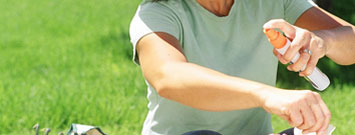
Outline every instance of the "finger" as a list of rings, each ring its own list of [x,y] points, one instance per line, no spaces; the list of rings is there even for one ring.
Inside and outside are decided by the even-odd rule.
[[[286,36],[292,39],[296,38],[295,37],[296,32],[296,28],[284,20],[282,19],[274,19],[272,20],[271,20],[264,24],[263,27],[265,29],[278,28],[286,34]]]
[[[317,40],[312,39],[311,41],[310,50],[314,50],[312,51],[313,53],[310,58],[310,59],[307,64],[306,69],[301,72],[300,71],[300,76],[307,76],[311,75],[315,68],[317,63],[318,63],[319,58],[316,50],[317,50],[318,44],[316,41]]]
[[[302,108],[301,106],[301,111],[303,118],[304,121],[303,124],[302,124],[296,127],[303,130],[305,129],[308,129],[314,126],[315,122],[315,118],[314,114],[311,109],[309,105],[305,102],[302,102],[301,104]]]
[[[276,56],[281,55],[274,47],[273,52],[273,54]]]
[[[301,76],[307,76],[311,75],[316,67],[316,63],[317,64],[319,59],[314,56],[311,56],[309,61],[308,62],[305,70],[301,72],[300,73]]]
[[[316,120],[316,124],[311,128],[304,130],[304,133],[308,133],[312,132],[319,131],[320,128],[322,127],[325,117],[324,113],[321,107],[320,106],[319,102],[317,100],[316,96],[320,94],[317,94],[319,93],[313,92],[314,100],[316,101],[309,101],[312,102],[316,102],[316,103],[311,105],[311,109],[313,110]]]
[[[299,71],[304,70],[310,58],[310,55],[308,53],[302,52],[304,53],[301,53],[299,58],[294,64],[290,65],[289,66],[290,69],[294,71]]]
[[[297,127],[301,125],[304,121],[299,108],[293,108],[290,113],[290,118],[291,122],[289,124],[294,127]]]
[[[293,123],[290,117],[291,116],[291,112],[288,108],[287,110],[286,107],[283,107],[281,110],[282,114],[281,112],[281,115],[279,115],[281,118],[287,121],[288,121],[289,125],[293,126],[291,125],[294,125],[291,123]]]
[[[300,49],[303,48],[309,48],[309,45],[312,37],[310,33],[308,31],[302,30],[300,31],[302,32],[297,32],[295,39],[292,41],[290,46],[287,50],[285,54],[283,56],[285,60],[289,61],[296,62],[295,59],[297,59],[297,56],[295,55],[299,54]]]
[[[318,94],[319,95],[315,95],[325,116],[325,118],[321,128],[320,128],[319,132],[324,133],[322,134],[326,133],[327,130],[330,122],[331,117],[331,113],[326,105],[323,100],[322,100],[320,95]]]
[[[287,115],[279,115],[281,118],[287,121],[291,120],[290,119]]]
[[[283,58],[281,54],[274,48],[273,51],[274,54],[279,60],[282,64],[287,64],[287,61],[284,59]]]

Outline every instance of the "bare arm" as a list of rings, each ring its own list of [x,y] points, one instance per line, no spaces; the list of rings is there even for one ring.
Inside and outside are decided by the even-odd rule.
[[[188,62],[185,57],[177,39],[165,33],[153,33],[147,35],[140,40],[137,45],[137,50],[143,74],[149,83],[155,88],[159,95],[168,99],[199,109],[213,111],[222,111],[246,109],[250,108],[261,107],[269,112],[277,115],[288,121],[293,127],[301,127],[301,129],[315,128],[309,131],[318,131],[320,134],[326,130],[320,127],[326,128],[329,122],[330,116],[330,112],[320,97],[318,93],[307,91],[294,91],[284,90],[263,84],[228,75]]]
[[[318,7],[313,7],[305,12],[304,14],[299,17],[295,24],[297,26],[314,32],[314,34],[318,36],[324,40],[324,44],[326,47],[326,51],[325,55],[331,59],[335,62],[342,65],[350,65],[355,63],[355,27],[349,23],[337,17]]]
[[[137,49],[141,63],[142,70],[144,75],[149,82],[157,91],[161,96],[195,108],[213,111],[222,111],[242,109],[251,108],[260,106],[259,99],[253,91],[259,90],[272,87],[258,83],[226,75],[216,71],[188,62],[183,54],[178,41],[173,37],[165,33],[156,33],[144,36],[138,44]]]

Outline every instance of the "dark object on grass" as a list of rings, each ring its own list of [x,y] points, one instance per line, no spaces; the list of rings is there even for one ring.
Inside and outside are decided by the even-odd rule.
[[[41,130],[45,132],[45,135],[49,135],[50,130],[51,132],[50,128],[45,128]]]
[[[106,134],[102,132],[100,128],[93,126],[86,125],[76,124],[72,124],[67,134],[68,135],[106,135]]]
[[[38,123],[34,125],[33,128],[34,130],[35,128],[35,135],[39,135],[39,127],[40,125]]]

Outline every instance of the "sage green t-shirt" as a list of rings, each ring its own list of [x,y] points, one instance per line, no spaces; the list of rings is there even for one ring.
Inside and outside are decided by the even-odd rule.
[[[272,47],[268,42],[263,32],[262,25],[271,19],[281,18],[293,24],[300,15],[315,4],[310,1],[304,0],[235,0],[228,16],[222,17],[216,16],[204,8],[194,0],[169,0],[167,1],[154,2],[146,1],[142,2],[137,11],[130,25],[130,33],[131,41],[134,47],[134,61],[139,62],[136,53],[135,47],[138,41],[144,36],[153,32],[165,32],[173,36],[179,40],[188,61],[226,74],[259,82],[270,85],[275,85],[277,69],[277,59],[272,52]],[[149,102],[148,106],[149,110],[144,123],[142,134],[147,135],[163,134],[166,135],[176,135],[195,130],[211,130],[216,131],[225,135],[265,135],[272,132],[271,117],[266,111],[261,108],[257,108],[224,112],[212,112],[204,111],[192,108],[159,96],[152,86],[146,81],[148,88],[148,97]]]

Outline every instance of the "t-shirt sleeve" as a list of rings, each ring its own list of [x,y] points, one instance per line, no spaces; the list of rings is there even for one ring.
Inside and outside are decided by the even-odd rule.
[[[137,11],[131,22],[130,27],[130,36],[131,42],[133,46],[133,59],[136,64],[139,64],[139,60],[136,51],[136,46],[140,39],[146,35],[151,33],[154,32],[164,32],[169,34],[173,36],[178,39],[180,39],[179,34],[179,26],[177,17],[171,9],[159,3],[153,2],[148,2],[150,3],[146,3],[139,6]]]
[[[314,6],[318,6],[311,0],[284,0],[284,19],[288,22],[292,24],[294,24],[296,21],[305,11]]]

